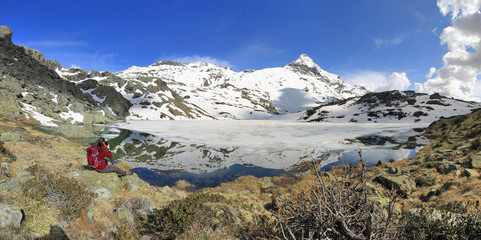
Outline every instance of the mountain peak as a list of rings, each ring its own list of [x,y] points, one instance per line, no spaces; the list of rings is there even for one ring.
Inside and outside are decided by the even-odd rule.
[[[306,54],[301,54],[295,61],[288,65],[302,65],[306,66],[310,68],[314,68],[319,66]]]

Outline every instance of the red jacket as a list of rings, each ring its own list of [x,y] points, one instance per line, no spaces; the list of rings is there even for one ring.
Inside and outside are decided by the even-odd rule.
[[[111,158],[112,158],[112,154],[111,151],[106,149],[107,148],[102,147],[98,147],[98,163],[99,163],[97,168],[95,168],[95,170],[99,170],[104,169],[107,165],[105,159],[106,157]]]

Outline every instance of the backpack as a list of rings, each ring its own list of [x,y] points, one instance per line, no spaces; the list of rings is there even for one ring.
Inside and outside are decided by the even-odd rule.
[[[87,154],[88,166],[90,169],[94,169],[98,167],[98,155],[99,155],[98,151],[98,147],[96,146],[91,146],[87,148]]]

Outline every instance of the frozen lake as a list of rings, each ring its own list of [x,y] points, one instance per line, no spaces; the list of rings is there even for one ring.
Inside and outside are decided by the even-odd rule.
[[[344,123],[312,123],[289,121],[255,120],[193,121],[130,121],[112,126],[104,136],[111,140],[116,158],[130,162],[134,167],[150,169],[158,173],[174,173],[187,172],[195,174],[211,172],[221,169],[226,169],[236,164],[273,169],[282,169],[295,174],[304,173],[303,161],[319,161],[326,169],[335,164],[354,162],[358,160],[357,154],[358,148],[362,150],[364,159],[372,166],[379,161],[397,160],[413,156],[427,140],[419,136],[419,128],[425,128],[428,124]]]

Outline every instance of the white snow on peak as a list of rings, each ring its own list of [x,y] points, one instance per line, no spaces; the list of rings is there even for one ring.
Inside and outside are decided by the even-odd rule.
[[[293,63],[302,64],[307,66],[311,68],[314,68],[319,67],[314,61],[314,60],[309,57],[309,56],[305,54],[301,54]]]

